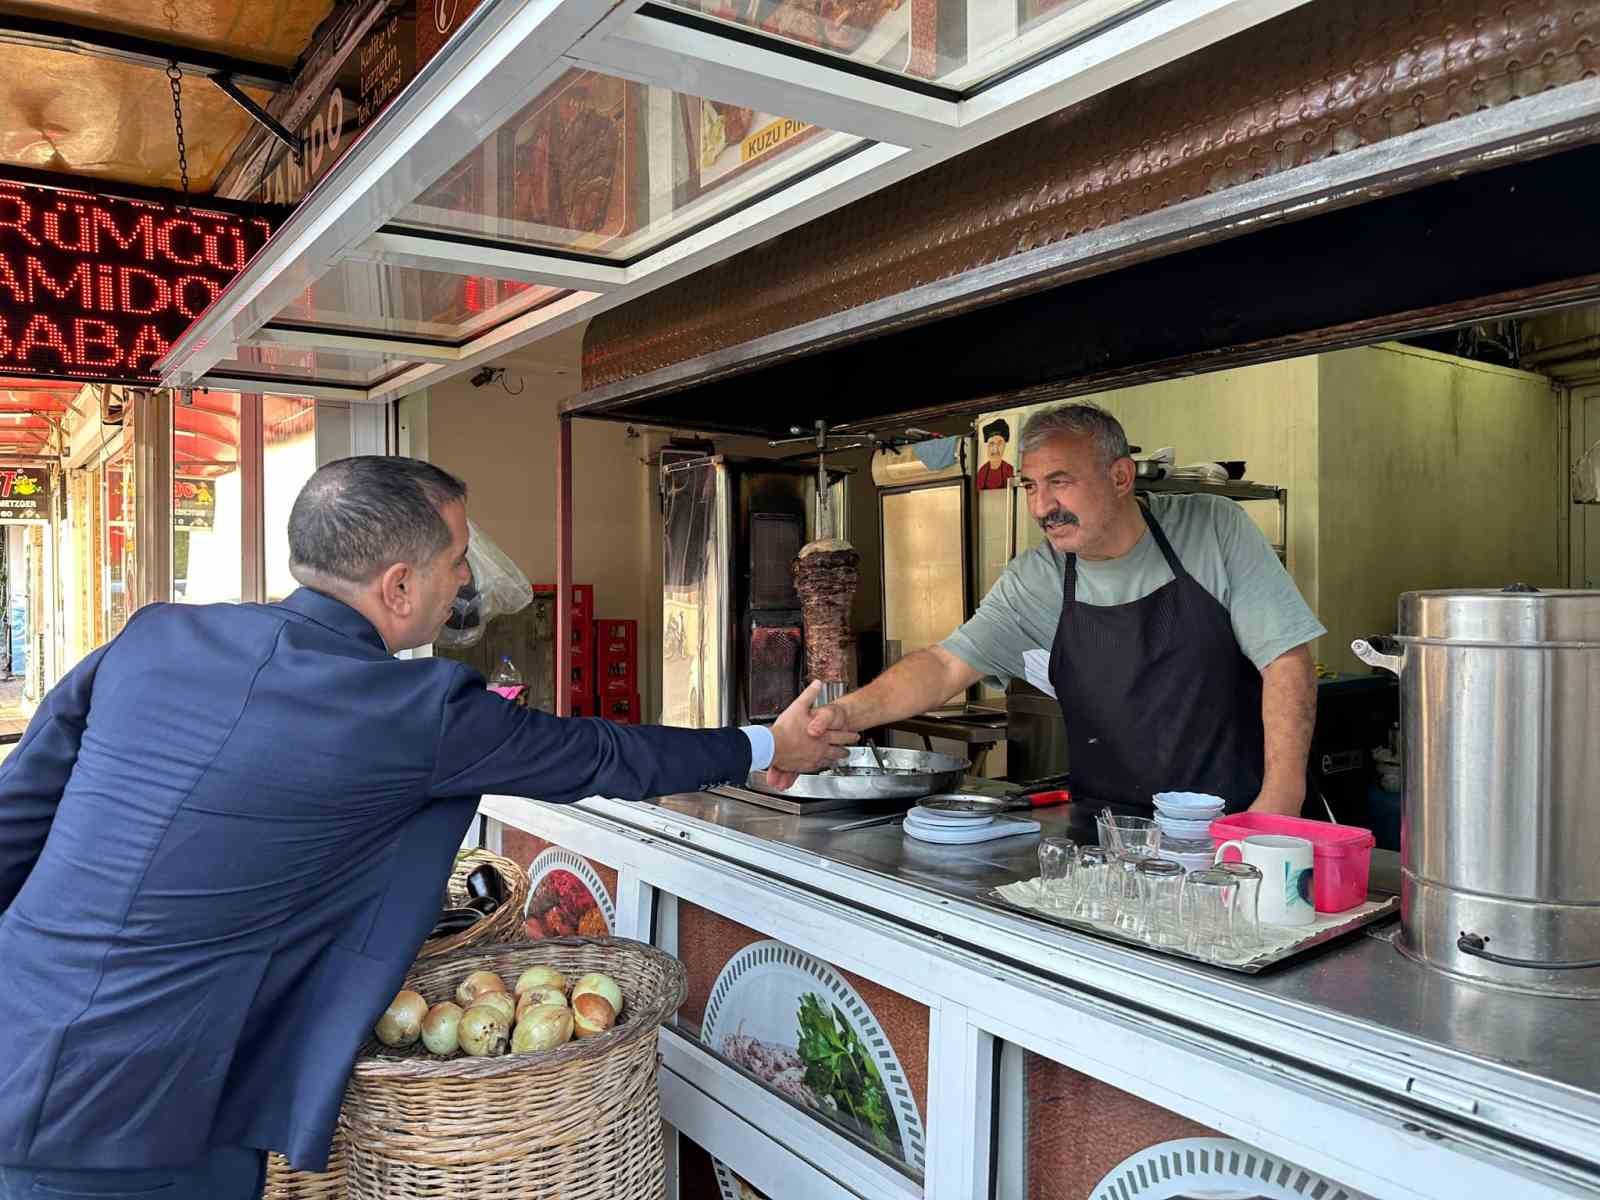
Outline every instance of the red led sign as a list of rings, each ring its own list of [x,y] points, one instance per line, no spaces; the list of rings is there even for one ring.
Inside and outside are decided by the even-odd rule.
[[[230,213],[38,187],[0,180],[0,373],[135,382],[153,381],[155,364],[264,244],[272,229],[266,221]]]

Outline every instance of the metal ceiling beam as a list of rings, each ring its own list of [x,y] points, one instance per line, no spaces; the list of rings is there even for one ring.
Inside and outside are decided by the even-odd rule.
[[[164,42],[135,35],[81,26],[66,22],[12,12],[0,15],[0,42],[101,57],[162,71],[175,60],[186,74],[200,76],[229,75],[239,84],[275,91],[288,85],[295,78],[293,66],[282,66]]]
[[[628,268],[581,261],[554,254],[543,254],[536,250],[459,241],[446,236],[414,234],[397,228],[380,230],[347,255],[345,261],[358,261],[455,274],[477,275],[554,287],[598,292],[611,291],[628,283]]]
[[[242,345],[273,345],[390,358],[405,361],[451,363],[460,360],[462,351],[457,347],[349,332],[317,329],[285,328],[269,325],[240,340]]]

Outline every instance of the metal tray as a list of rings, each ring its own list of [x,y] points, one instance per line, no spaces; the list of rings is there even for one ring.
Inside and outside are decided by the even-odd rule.
[[[1064,917],[1051,916],[1009,901],[994,888],[982,893],[984,899],[1007,910],[1037,920],[1153,953],[1183,959],[1242,974],[1253,975],[1308,954],[1334,940],[1399,914],[1401,901],[1398,895],[1370,893],[1367,901],[1386,901],[1381,907],[1353,916],[1349,920],[1325,927],[1311,938],[1278,950],[1245,964],[1231,964],[1212,961],[1176,948],[1156,946],[1099,925]]]
[[[917,799],[938,791],[951,790],[960,783],[969,765],[965,759],[927,751],[883,747],[878,751],[887,770],[880,770],[869,746],[851,746],[843,766],[822,773],[801,775],[793,787],[775,793],[765,785],[764,773],[751,772],[746,786],[756,791],[796,798],[848,800],[866,802],[889,799]]]

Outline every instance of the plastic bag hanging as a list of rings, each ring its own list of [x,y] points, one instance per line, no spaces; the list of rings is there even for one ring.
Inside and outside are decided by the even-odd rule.
[[[470,647],[482,639],[487,624],[498,616],[517,612],[532,602],[531,582],[509,557],[469,519],[469,540],[467,559],[471,579],[458,590],[451,616],[435,639],[435,645],[450,649]]]

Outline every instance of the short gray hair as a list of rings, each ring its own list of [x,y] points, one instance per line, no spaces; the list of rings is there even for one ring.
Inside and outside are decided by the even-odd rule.
[[[1113,415],[1096,405],[1086,402],[1075,402],[1037,411],[1028,417],[1022,428],[1020,449],[1025,454],[1038,449],[1051,438],[1062,435],[1091,438],[1104,465],[1108,467],[1120,458],[1131,457],[1130,445],[1123,427]]]
[[[416,459],[375,455],[351,457],[331,462],[315,472],[298,495],[291,512],[288,529],[291,574],[304,583],[303,575],[361,585],[399,561],[423,566],[451,544],[451,533],[439,510],[447,504],[466,500],[467,488],[461,480],[431,464]]]

